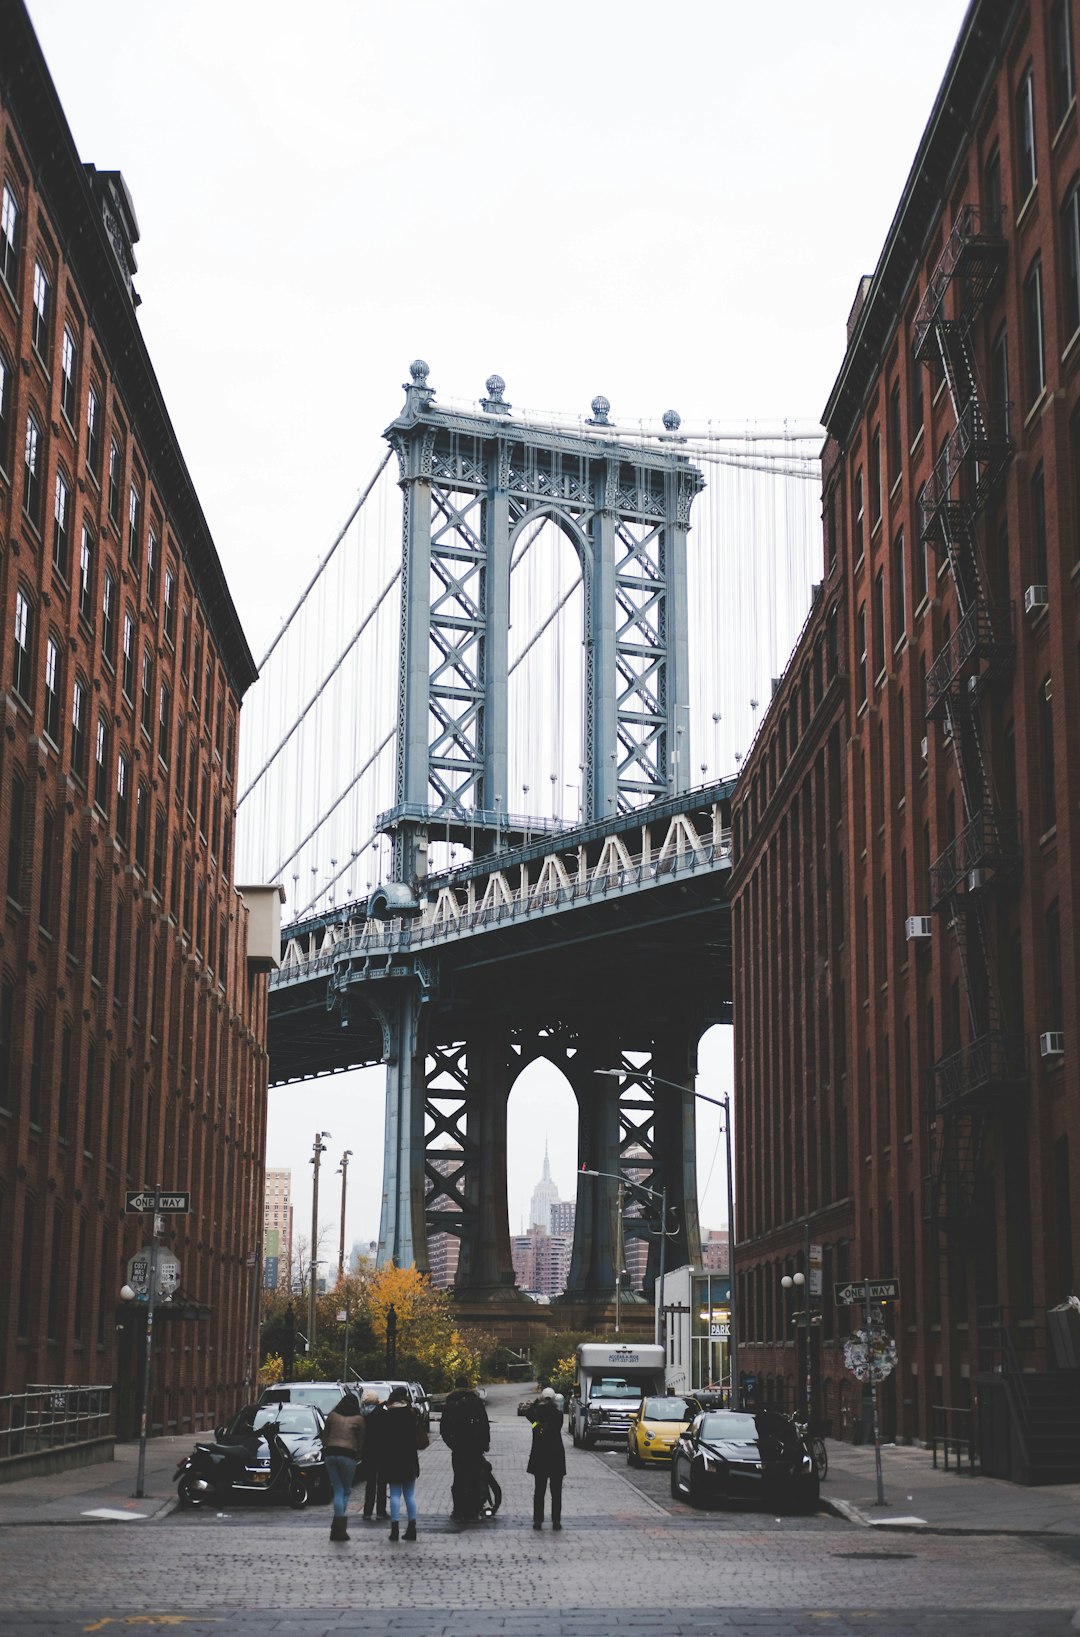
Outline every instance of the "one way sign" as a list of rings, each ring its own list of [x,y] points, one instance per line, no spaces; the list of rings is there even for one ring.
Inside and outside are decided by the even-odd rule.
[[[184,1214],[190,1212],[191,1192],[171,1193],[162,1192],[158,1195],[156,1208],[159,1213]],[[126,1192],[125,1210],[127,1214],[135,1214],[155,1210],[155,1195],[153,1191]]]
[[[900,1296],[900,1284],[898,1278],[885,1278],[866,1281],[852,1281],[834,1283],[834,1299],[837,1306],[846,1306],[864,1302],[867,1297],[867,1286],[870,1301],[898,1300]]]

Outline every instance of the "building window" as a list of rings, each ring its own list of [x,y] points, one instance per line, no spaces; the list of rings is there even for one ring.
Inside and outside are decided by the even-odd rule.
[[[129,489],[129,514],[128,555],[137,575],[139,566],[139,548],[142,499],[137,487],[133,482]]]
[[[88,623],[92,621],[93,603],[93,550],[88,526],[84,523],[81,529],[80,551],[79,616]]]
[[[74,426],[75,419],[77,348],[70,329],[65,326],[63,334],[61,356],[61,408],[69,424]]]
[[[157,602],[159,563],[159,545],[157,535],[152,525],[148,533],[147,554],[147,584],[146,588],[147,600],[152,607],[156,608]]]
[[[95,874],[94,883],[91,936],[91,972],[94,977],[100,979],[101,970],[104,923],[104,899],[102,878],[100,874]]]
[[[225,770],[227,779],[231,780],[233,776],[235,748],[235,726],[233,718],[230,716],[228,723],[226,735],[225,764]],[[817,680],[820,684],[820,676]]]
[[[869,475],[871,512],[871,528],[873,529],[880,520],[882,513],[881,437],[879,428],[875,428],[871,441]]]
[[[1041,261],[1037,256],[1024,281],[1023,293],[1026,357],[1026,404],[1029,409],[1040,396],[1045,386],[1044,336]]]
[[[44,453],[41,429],[33,413],[27,415],[24,457],[24,483],[23,508],[28,520],[36,528],[39,522]]]
[[[864,705],[867,699],[867,624],[865,602],[859,606],[856,625],[857,633],[857,657],[856,662],[857,680],[857,705]]]
[[[1000,147],[995,143],[987,159],[984,169],[984,181],[983,194],[984,202],[985,228],[991,231],[1000,229],[1003,212],[1003,201],[1001,175]]]
[[[171,699],[170,692],[166,684],[161,683],[159,693],[159,722],[158,755],[160,761],[167,767],[169,762],[170,744],[170,707]]]
[[[1016,121],[1020,190],[1021,201],[1025,201],[1035,185],[1037,174],[1036,168],[1033,69],[1029,63],[1016,96]]]
[[[40,1268],[36,1253],[34,1227],[34,1200],[28,1195],[24,1198],[22,1230],[23,1234],[20,1263],[16,1325],[18,1338],[29,1341],[35,1289],[40,1283]]]
[[[1073,101],[1075,90],[1071,20],[1071,11],[1069,0],[1054,0],[1051,15],[1050,37],[1051,51],[1051,72],[1055,125],[1060,125]]]
[[[1054,1030],[1062,1030],[1065,1024],[1059,900],[1055,899],[1047,909],[1045,921],[1047,972],[1047,991],[1045,999],[1047,1014],[1039,1026]]]
[[[11,441],[13,393],[13,377],[6,355],[0,349],[0,469],[6,472],[10,470],[9,464]]]
[[[900,476],[902,467],[903,439],[901,408],[901,391],[899,378],[893,384],[890,394],[888,415],[889,461],[889,474],[890,486],[894,485]]]
[[[70,507],[70,493],[67,480],[59,470],[56,475],[54,506],[53,564],[57,571],[66,582],[68,576]]]
[[[40,263],[35,261],[32,298],[31,333],[32,346],[47,367],[49,343],[50,281]]]
[[[143,650],[141,677],[141,694],[140,713],[142,729],[149,736],[152,731],[152,709],[153,669],[151,649],[148,643]]]
[[[0,204],[0,274],[14,296],[17,292],[18,246],[20,214],[17,202],[10,188],[5,183]]]
[[[171,645],[175,639],[175,616],[176,612],[175,595],[175,578],[171,568],[167,564],[164,575],[164,635]]]
[[[149,831],[149,793],[146,785],[141,780],[138,785],[136,796],[135,829],[135,855],[136,865],[145,873],[148,861]]]
[[[1040,686],[1038,700],[1039,730],[1042,780],[1042,830],[1047,831],[1056,824],[1056,797],[1054,755],[1054,739],[1052,709],[1052,679],[1048,675]]]
[[[21,588],[16,591],[14,629],[13,685],[16,693],[28,704],[32,703],[33,623],[33,610],[27,597]]]
[[[92,382],[88,387],[87,400],[86,433],[86,459],[87,467],[96,478],[100,479],[101,446],[101,416],[99,391]]]
[[[202,651],[201,642],[197,639],[194,645],[192,680],[192,705],[197,714],[201,708],[200,690],[201,686],[201,659]]]
[[[1080,177],[1074,181],[1067,194],[1062,213],[1062,249],[1064,265],[1063,291],[1066,338],[1072,337],[1080,326]]]
[[[21,901],[25,791],[25,781],[17,771],[12,777],[9,805],[9,833],[7,867],[7,896],[17,903]]]
[[[1044,469],[1040,463],[1031,481],[1032,578],[1034,584],[1043,585],[1047,584],[1047,547]]]
[[[129,811],[129,776],[128,763],[125,755],[122,751],[117,757],[116,804],[116,833],[122,844],[126,847],[128,839]]]
[[[57,1118],[57,1137],[62,1144],[67,1142],[70,1110],[72,1047],[72,1025],[65,1021],[62,1028],[58,1085]]]
[[[886,666],[885,621],[885,592],[884,569],[879,569],[875,578],[873,613],[873,657],[875,678],[879,678],[884,674]]]
[[[97,722],[95,747],[94,790],[94,801],[102,811],[107,811],[108,799],[109,733],[107,722],[104,716],[99,715]]]
[[[894,647],[904,637],[906,630],[906,588],[904,542],[903,530],[897,534],[893,544],[892,582],[891,595],[892,619],[892,639]]]
[[[50,635],[46,649],[44,717],[45,733],[58,748],[60,742],[62,665],[59,644],[55,638]]]
[[[73,844],[70,854],[67,912],[66,945],[67,954],[74,960],[78,953],[78,908],[80,884],[80,853],[78,847]]]
[[[115,527],[119,527],[120,518],[119,501],[122,462],[120,449],[115,439],[110,439],[108,478],[108,514]]]
[[[55,820],[51,809],[46,809],[42,819],[41,840],[41,856],[39,880],[39,924],[47,933],[52,931],[54,887]]]
[[[1002,325],[996,335],[991,348],[989,381],[991,410],[1006,439],[1009,435],[1009,402],[1008,347],[1006,327]]]
[[[166,825],[164,815],[159,811],[156,816],[155,823],[153,858],[153,883],[154,889],[159,896],[163,895],[164,885]]]
[[[109,665],[113,666],[115,662],[116,628],[116,585],[111,571],[107,569],[105,573],[102,598],[102,653]]]
[[[134,697],[135,624],[133,614],[126,610],[124,615],[122,645],[122,690],[128,701],[133,701]]]
[[[864,555],[864,484],[862,468],[855,473],[853,496],[854,520],[853,542],[854,554],[854,559],[857,563]]]
[[[913,444],[923,431],[924,413],[924,367],[915,363],[910,380],[910,439]]]
[[[72,703],[71,771],[77,778],[82,779],[84,775],[86,740],[86,714],[87,710],[86,689],[81,680],[76,678],[73,684]]]

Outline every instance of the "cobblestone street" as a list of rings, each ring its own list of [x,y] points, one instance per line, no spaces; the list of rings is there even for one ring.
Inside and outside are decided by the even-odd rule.
[[[492,1461],[506,1495],[499,1516],[484,1524],[458,1526],[449,1521],[450,1458],[437,1436],[421,1458],[419,1540],[392,1546],[385,1524],[351,1523],[352,1542],[336,1546],[328,1540],[329,1512],[324,1506],[298,1513],[244,1506],[220,1515],[175,1512],[144,1522],[0,1527],[0,1632],[37,1637],[169,1625],[194,1634],[227,1631],[320,1637],[325,1631],[397,1636],[603,1637],[606,1632],[661,1637],[703,1637],[707,1633],[853,1633],[1031,1637],[1070,1632],[1080,1593],[1075,1538],[1012,1534],[891,1533],[860,1527],[824,1512],[809,1519],[730,1509],[695,1513],[667,1496],[667,1471],[628,1474],[623,1455],[569,1450],[562,1534],[531,1528],[531,1480],[525,1475],[529,1427],[504,1411],[493,1423]]]

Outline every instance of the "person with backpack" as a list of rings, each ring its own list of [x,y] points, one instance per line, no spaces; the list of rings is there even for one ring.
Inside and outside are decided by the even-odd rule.
[[[562,1436],[562,1414],[556,1404],[554,1390],[549,1387],[544,1389],[531,1409],[532,1441],[527,1471],[534,1477],[533,1529],[540,1530],[543,1524],[546,1488],[550,1485],[552,1530],[561,1531],[561,1514],[562,1484],[566,1469],[565,1451]]]
[[[457,1377],[455,1388],[448,1396],[440,1418],[440,1435],[451,1451],[453,1473],[451,1518],[457,1521],[466,1521],[479,1518],[489,1495],[490,1466],[485,1457],[490,1445],[490,1425],[485,1407],[477,1392],[470,1388],[466,1377]]]
[[[390,1541],[414,1542],[417,1537],[417,1513],[415,1486],[419,1472],[418,1449],[427,1447],[428,1439],[405,1386],[398,1386],[393,1388],[382,1412],[380,1458],[380,1471],[388,1483],[390,1516]],[[404,1536],[399,1538],[399,1515],[402,1498],[405,1503],[408,1521]]]

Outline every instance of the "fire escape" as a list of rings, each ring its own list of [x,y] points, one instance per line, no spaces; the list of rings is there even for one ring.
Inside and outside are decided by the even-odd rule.
[[[1025,1038],[1010,1033],[1002,1008],[997,952],[990,930],[990,899],[1018,873],[1021,860],[1018,814],[1002,809],[996,797],[982,720],[984,702],[1011,670],[1015,644],[1013,603],[993,600],[977,533],[978,521],[1011,457],[1006,403],[990,404],[981,396],[973,355],[974,326],[1006,261],[1006,246],[998,221],[965,204],[955,222],[915,317],[914,359],[942,372],[956,420],[923,491],[919,522],[921,537],[946,557],[956,590],[958,622],[927,673],[925,713],[953,748],[962,806],[960,827],[931,866],[931,903],[956,940],[967,1004],[967,1041],[932,1065],[929,1116],[931,1169],[924,1195],[924,1213],[936,1227],[961,1236],[973,1226],[986,1129],[1026,1080]]]

